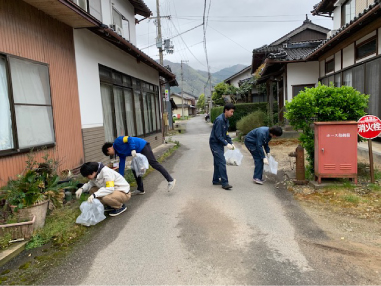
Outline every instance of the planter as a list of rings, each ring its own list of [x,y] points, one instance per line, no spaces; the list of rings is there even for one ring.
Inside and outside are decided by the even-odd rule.
[[[11,234],[11,238],[12,240],[21,239],[27,239],[31,238],[32,235],[34,230],[34,225],[36,220],[36,216],[34,215],[33,215],[31,220],[26,222],[15,223],[7,224],[0,225],[0,236],[4,236],[5,234],[10,233]]]
[[[26,208],[20,209],[17,212],[18,216],[21,217],[32,217],[33,215],[36,217],[35,222],[33,226],[34,231],[35,230],[44,226],[48,207],[49,200],[47,200],[33,205]]]

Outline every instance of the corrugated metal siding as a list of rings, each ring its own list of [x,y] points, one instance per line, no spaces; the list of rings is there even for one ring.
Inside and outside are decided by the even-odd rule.
[[[72,28],[61,23],[22,1],[18,0],[0,0],[0,52],[10,54],[48,64],[49,70],[56,142],[56,147],[46,150],[49,154],[61,162],[60,169],[73,169],[84,162],[79,103]],[[16,156],[6,157],[0,157],[0,185],[4,185],[9,177],[13,177],[23,171],[27,157],[24,153]],[[39,152],[36,157],[41,159],[45,152]]]

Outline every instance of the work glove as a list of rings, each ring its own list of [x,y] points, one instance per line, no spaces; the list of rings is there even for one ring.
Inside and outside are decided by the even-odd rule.
[[[268,159],[270,157],[270,153],[267,153],[266,156]]]
[[[136,157],[136,150],[132,150],[131,153],[132,157]]]
[[[268,159],[266,156],[263,160],[264,164],[268,165],[269,164]]]
[[[234,150],[234,145],[229,143],[228,142],[227,147],[229,150]]]
[[[74,193],[76,194],[76,198],[79,199],[80,198],[83,191],[83,190],[84,189],[80,188]]]
[[[87,201],[90,203],[93,203],[94,197],[95,199],[95,194],[91,194],[88,199]]]

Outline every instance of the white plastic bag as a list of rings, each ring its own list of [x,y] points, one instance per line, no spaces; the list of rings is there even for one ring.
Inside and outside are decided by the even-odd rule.
[[[147,158],[143,154],[137,153],[135,158],[134,156],[131,163],[131,167],[135,172],[137,177],[143,176],[148,168],[149,168],[149,163]]]
[[[239,149],[235,148],[234,150],[229,150],[225,152],[224,157],[225,155],[226,164],[229,165],[239,166],[241,163],[243,156]]]
[[[267,172],[271,173],[276,175],[277,174],[278,166],[278,162],[270,155],[268,159],[268,163],[270,164],[265,164],[264,167],[264,171]]]
[[[80,205],[81,215],[77,217],[76,223],[88,226],[94,225],[100,222],[106,218],[104,214],[104,207],[102,203],[97,199],[95,198],[92,203],[85,201]]]

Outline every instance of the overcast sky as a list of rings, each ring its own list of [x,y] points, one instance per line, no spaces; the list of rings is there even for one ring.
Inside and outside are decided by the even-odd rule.
[[[332,29],[332,19],[319,16],[312,16],[310,11],[321,0],[206,0],[207,12],[210,7],[206,33],[206,45],[210,69],[214,72],[236,64],[251,65],[252,50],[275,41],[303,24],[307,14],[310,20],[315,24]],[[203,41],[204,35],[202,26],[194,29],[179,36],[176,36],[201,24],[205,0],[160,0],[160,16],[170,16],[172,19],[161,18],[163,40],[171,37],[174,45],[174,54],[164,54],[164,58],[173,62],[187,61],[190,66],[196,69],[207,71],[206,59]],[[157,29],[153,19],[140,22],[136,27],[137,33],[137,46],[154,59],[158,59],[158,51],[155,44]],[[143,0],[156,17],[156,0]]]

